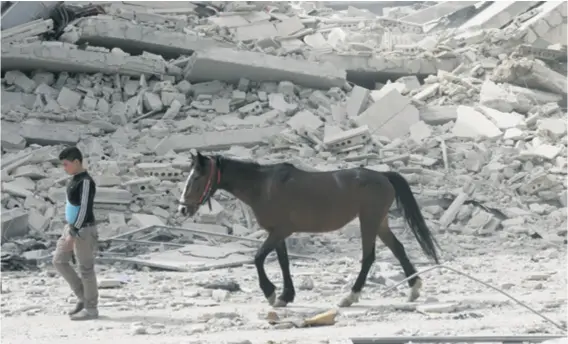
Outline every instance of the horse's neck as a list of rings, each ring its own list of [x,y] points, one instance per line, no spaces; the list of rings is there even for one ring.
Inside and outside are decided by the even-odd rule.
[[[232,194],[237,198],[250,206],[259,190],[262,180],[262,176],[256,164],[253,164],[231,160],[225,160],[223,163],[223,168],[221,182],[219,188]]]

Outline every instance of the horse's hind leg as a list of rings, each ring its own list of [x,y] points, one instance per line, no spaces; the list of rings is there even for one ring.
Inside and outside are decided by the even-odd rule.
[[[407,257],[404,247],[392,232],[388,224],[388,216],[385,216],[378,230],[378,236],[382,241],[391,251],[399,261],[403,269],[406,276],[407,277],[416,273],[416,269]],[[420,277],[416,276],[408,281],[411,291],[409,298],[409,301],[415,301],[420,295],[420,289],[422,286],[422,281]]]
[[[362,211],[359,216],[361,229],[362,251],[362,258],[361,269],[357,278],[351,290],[351,293],[342,299],[339,304],[339,307],[348,307],[359,301],[359,297],[362,289],[366,281],[368,273],[375,260],[375,248],[377,228],[380,224],[381,217],[377,216],[377,209]],[[379,209],[379,214],[387,212]]]

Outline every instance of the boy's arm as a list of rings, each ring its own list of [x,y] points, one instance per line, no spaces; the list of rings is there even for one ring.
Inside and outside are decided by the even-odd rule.
[[[81,195],[80,202],[80,209],[77,216],[76,220],[72,226],[71,230],[77,233],[82,227],[84,223],[87,214],[87,210],[92,206],[90,203],[90,197],[91,181],[88,179],[84,179],[79,187],[79,191]]]

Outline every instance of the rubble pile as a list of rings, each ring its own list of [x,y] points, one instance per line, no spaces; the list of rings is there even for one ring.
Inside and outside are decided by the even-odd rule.
[[[189,166],[189,152],[194,149],[268,163],[289,161],[301,168],[319,170],[361,166],[379,171],[398,170],[408,179],[433,229],[485,236],[535,236],[525,224],[540,223],[538,235],[554,241],[566,236],[566,172],[567,164],[566,91],[566,2],[495,2],[488,4],[449,1],[436,4],[383,9],[383,16],[352,6],[338,13],[322,3],[248,2],[198,4],[187,8],[152,8],[116,3],[105,7],[105,14],[82,17],[66,24],[58,40],[43,40],[41,35],[54,27],[53,19],[41,20],[2,30],[2,241],[32,233],[57,236],[62,226],[65,176],[56,158],[63,145],[76,145],[84,152],[89,170],[97,180],[96,206],[101,238],[109,238],[138,227],[159,226],[206,228],[214,233],[259,239],[261,232],[248,208],[226,193],[218,192],[212,200],[212,209],[203,206],[193,220],[175,215],[176,201]],[[352,82],[352,75],[363,75],[367,84]],[[44,249],[36,249],[38,258],[48,254]]]

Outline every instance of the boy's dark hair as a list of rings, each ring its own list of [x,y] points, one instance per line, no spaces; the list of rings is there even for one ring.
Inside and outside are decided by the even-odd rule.
[[[66,160],[70,161],[79,160],[82,164],[83,160],[83,157],[81,151],[76,147],[66,147],[59,155],[59,160]]]

